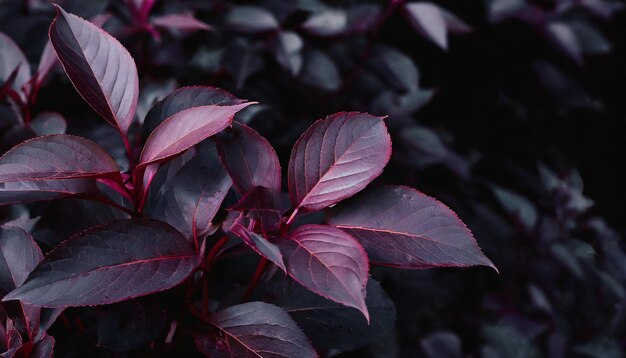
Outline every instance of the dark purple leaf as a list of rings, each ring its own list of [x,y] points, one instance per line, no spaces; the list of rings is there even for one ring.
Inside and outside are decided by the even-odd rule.
[[[201,331],[194,334],[194,339],[198,348],[203,354],[212,357],[294,357],[302,358],[317,357],[317,354],[305,336],[290,316],[280,308],[270,304],[259,302],[251,302],[230,307],[214,313],[209,316],[207,321],[219,331],[219,335]]]
[[[416,3],[409,3],[405,5],[405,10],[408,16],[411,26],[418,32],[441,48],[447,50],[448,43],[447,34],[447,27],[446,20],[440,8],[434,4],[426,2],[420,2]]]
[[[11,149],[0,158],[0,183],[4,182],[38,180],[47,180],[96,177],[120,172],[114,160],[98,145],[84,138],[67,135],[51,135],[36,138],[23,142]]]
[[[385,46],[378,46],[373,50],[373,54],[369,64],[382,80],[398,91],[407,92],[418,93],[420,73],[413,60],[406,54],[394,48]],[[393,111],[397,111],[397,108],[389,108]]]
[[[327,91],[333,91],[338,90],[341,84],[341,79],[338,68],[333,59],[323,52],[315,50],[306,52],[306,54],[303,68],[300,74],[301,80],[308,85]]]
[[[104,203],[76,198],[66,198],[52,201],[45,211],[42,214],[35,227],[34,236],[38,243],[44,244],[50,248],[55,247],[66,239],[92,227],[98,226],[120,220],[129,219],[130,215],[118,209]]]
[[[59,307],[93,305],[112,303],[165,290],[177,285],[189,276],[201,261],[193,245],[172,227],[162,222],[145,219],[133,219],[116,222],[89,230],[71,238],[64,242],[48,254],[41,263],[30,275],[24,284],[7,295],[4,300],[18,300],[43,307]]]
[[[231,129],[226,130],[216,137],[217,147],[222,162],[233,181],[233,184],[239,193],[244,194],[248,193],[255,187],[259,186],[278,191],[281,189],[281,170],[279,161],[275,151],[266,139],[261,136],[253,129],[240,123],[234,122]]]
[[[42,260],[43,256],[39,248],[30,235],[22,229],[12,226],[0,226],[0,294],[4,295],[23,284],[29,274],[37,265]]]
[[[0,53],[2,54],[0,57],[0,84],[8,79],[15,71],[15,76],[12,85],[13,89],[17,91],[21,91],[23,86],[27,84],[31,77],[30,66],[24,54],[11,38],[0,32]]]
[[[307,33],[318,36],[335,36],[345,32],[347,25],[347,14],[342,10],[328,8],[317,13],[308,18],[302,25],[302,29]]]
[[[333,302],[313,293],[296,283],[284,283],[285,289],[277,293],[279,300],[273,303],[279,306],[289,313],[312,341],[316,347],[321,347],[343,351],[353,350],[380,340],[393,329],[396,316],[394,304],[377,282],[370,278],[367,285],[367,291],[366,304],[371,317],[369,324],[358,310]],[[281,278],[281,282],[286,281]]]
[[[160,124],[168,118],[177,113],[183,110],[195,107],[211,105],[224,105],[229,106],[244,103],[245,101],[237,98],[228,92],[217,88],[201,86],[182,87],[168,95],[153,106],[147,114],[143,125],[144,137],[147,139],[151,132]]]
[[[241,238],[246,244],[259,254],[275,264],[284,271],[286,271],[286,269],[282,255],[278,246],[271,243],[264,237],[248,229],[246,225],[249,221],[239,218],[228,230]]]
[[[140,164],[143,166],[166,159],[182,152],[205,139],[219,132],[231,124],[235,114],[242,109],[254,103],[255,102],[250,102],[230,106],[208,105],[201,106],[185,109],[174,114],[162,122],[150,135],[147,140],[140,157]]]
[[[126,133],[134,117],[139,92],[137,71],[134,61],[126,49],[113,37],[95,25],[75,15],[67,13],[57,5],[58,13],[50,28],[50,40],[65,71],[77,90],[89,105],[109,123],[119,128],[122,133]]]
[[[357,241],[349,235],[342,231],[332,227],[323,225],[305,225],[296,229],[285,238],[281,238],[276,242],[282,251],[288,274],[298,282],[311,291],[341,304],[359,309],[369,323],[369,314],[365,303],[366,287],[368,276],[368,260],[366,252]]]
[[[19,181],[0,183],[0,205],[24,203],[61,198],[72,195],[87,193],[97,193],[97,189],[93,180],[89,179],[67,179],[65,180],[55,180]]]
[[[344,230],[356,238],[364,247],[368,253],[372,263],[403,268],[460,267],[483,265],[496,269],[492,262],[482,253],[471,232],[452,210],[440,202],[411,188],[410,187],[383,187],[367,191],[345,204],[331,211],[329,223]]]
[[[294,76],[298,75],[302,67],[303,61],[301,50],[302,50],[304,44],[302,38],[296,33],[292,31],[282,31],[277,34],[276,39],[273,43],[272,50],[277,61],[284,68],[290,72]]]
[[[222,64],[227,68],[234,80],[236,88],[239,90],[243,88],[248,78],[260,71],[264,68],[264,60],[262,56],[262,48],[253,42],[238,37],[227,46],[222,57]]]
[[[112,350],[116,352],[128,352],[139,348],[159,338],[164,332],[167,325],[167,316],[165,311],[157,306],[147,306],[134,301],[132,302],[124,302],[114,305],[108,309],[104,316],[98,321],[98,346],[104,347]]]
[[[194,237],[194,235],[203,235],[209,230],[211,221],[217,212],[231,185],[231,181],[219,160],[215,145],[211,142],[204,142],[197,146],[193,157],[177,168],[179,164],[173,161],[164,166],[151,184],[152,189],[144,212],[149,216],[168,223],[174,227],[186,237]]]
[[[225,22],[228,27],[236,31],[248,33],[256,33],[270,31],[278,29],[279,25],[278,22],[272,13],[262,7],[252,6],[236,6],[229,11],[226,15]]]
[[[39,136],[57,134],[64,134],[67,128],[67,123],[62,115],[56,112],[42,112],[34,117],[30,123],[30,128]]]
[[[291,199],[295,207],[311,211],[322,209],[353,195],[362,189],[380,174],[387,163],[391,153],[391,140],[382,118],[359,112],[342,112],[318,121],[314,124],[298,139],[291,153],[288,176]]]
[[[176,30],[188,30],[192,31],[199,30],[204,30],[208,31],[212,30],[212,27],[196,18],[192,14],[184,13],[178,14],[169,14],[153,18],[151,21],[155,26]]]
[[[26,232],[20,228],[9,226],[0,226],[0,295],[4,295],[9,292],[22,285],[28,276],[43,258],[41,251],[31,236]],[[28,333],[29,337],[34,337],[39,330],[40,312],[40,308],[22,302],[20,306],[24,321],[24,325]]]

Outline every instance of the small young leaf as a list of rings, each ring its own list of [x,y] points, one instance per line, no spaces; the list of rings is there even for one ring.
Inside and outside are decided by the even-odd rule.
[[[12,87],[15,91],[20,91],[24,85],[26,85],[31,76],[29,63],[24,54],[14,41],[4,33],[0,32],[0,59],[0,84],[6,81],[15,71],[15,76],[13,80]]]
[[[247,229],[245,225],[248,222],[245,220],[236,220],[234,224],[228,230],[239,237],[250,247],[260,255],[274,263],[284,271],[286,270],[282,254],[280,251],[279,247],[269,242],[266,238]]]
[[[174,114],[162,122],[150,135],[147,140],[140,157],[140,165],[145,166],[151,163],[158,162],[180,153],[186,150],[205,139],[219,132],[231,124],[235,114],[242,109],[254,103],[253,102],[227,106],[211,105],[198,106],[182,110]]]
[[[365,301],[365,289],[368,278],[368,258],[364,250],[356,240],[344,232],[333,227],[322,225],[304,225],[289,234],[287,238],[280,238],[277,243],[283,253],[288,275],[311,291],[341,304],[359,309],[369,323],[369,315]]]
[[[120,132],[126,133],[134,117],[139,92],[137,70],[133,59],[125,48],[113,37],[95,25],[77,16],[68,13],[56,4],[57,14],[50,28],[50,39],[56,53],[68,76],[78,91],[88,104],[109,123],[119,128]]]
[[[369,190],[331,211],[328,223],[342,229],[354,236],[366,249],[372,263],[388,266],[403,268],[460,267],[483,265],[496,269],[492,262],[482,253],[471,232],[457,216],[454,212],[442,203],[413,189],[405,187],[383,187]]]
[[[231,181],[228,175],[220,163],[215,145],[211,142],[204,142],[196,147],[196,151],[192,158],[177,169],[172,167],[178,164],[173,160],[161,169],[152,183],[150,195],[144,212],[151,217],[168,223],[177,229],[186,237],[191,237],[204,234],[209,230],[211,221],[217,212],[231,185]]]
[[[288,314],[278,307],[270,304],[259,302],[250,302],[226,308],[210,315],[207,320],[210,324],[219,330],[220,337],[201,331],[194,333],[194,338],[197,348],[204,354],[208,356],[253,357],[296,357],[300,358],[317,357],[317,354],[306,337]]]
[[[12,148],[0,158],[0,182],[61,179],[96,177],[120,172],[114,160],[98,145],[84,138],[67,135],[51,135],[36,138],[26,141]]]
[[[255,187],[259,186],[275,190],[280,192],[281,186],[281,170],[279,161],[276,153],[270,143],[253,129],[240,123],[234,122],[231,129],[228,129],[216,136],[217,148],[220,155],[220,159],[233,181],[235,187],[239,193],[244,194],[248,193]]]
[[[193,245],[171,226],[158,221],[146,219],[132,219],[111,223],[82,233],[65,241],[47,255],[41,263],[29,276],[24,284],[4,297],[4,301],[16,300],[44,307],[61,307],[106,304],[126,300],[131,298],[165,290],[177,285],[189,276],[201,261]]]
[[[155,26],[157,26],[173,30],[189,30],[187,31],[204,30],[208,31],[212,30],[212,27],[196,18],[192,14],[184,13],[178,14],[169,14],[153,18],[151,21]]]
[[[289,210],[290,206],[288,195],[285,193],[259,186],[253,189],[234,205],[227,210],[245,212],[248,217],[257,221],[261,222],[262,227],[268,230],[277,228],[283,215]]]
[[[236,31],[247,33],[256,33],[270,31],[278,29],[279,26],[278,22],[272,13],[262,7],[252,6],[236,6],[229,11],[226,16],[225,22],[228,27]]]
[[[295,207],[311,211],[320,210],[353,195],[362,189],[380,174],[390,158],[391,150],[391,140],[382,118],[359,112],[342,112],[318,121],[314,124],[298,139],[291,153],[288,174],[290,197]]]
[[[39,136],[57,134],[64,134],[67,128],[67,123],[62,115],[56,112],[42,112],[33,118],[30,124],[31,129]]]

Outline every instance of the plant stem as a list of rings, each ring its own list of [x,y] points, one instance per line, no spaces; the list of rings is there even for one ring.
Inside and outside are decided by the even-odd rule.
[[[248,301],[259,282],[262,275],[267,265],[268,261],[265,257],[261,257],[254,274],[242,299],[242,303]]]

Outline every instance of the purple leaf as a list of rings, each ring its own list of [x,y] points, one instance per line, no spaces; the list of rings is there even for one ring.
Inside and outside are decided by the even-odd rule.
[[[390,158],[391,150],[391,140],[382,118],[359,112],[342,112],[318,121],[314,124],[298,139],[291,153],[288,175],[291,200],[295,207],[311,211],[320,210],[353,195],[362,189],[380,174]]]
[[[40,87],[43,81],[46,76],[53,68],[58,62],[58,59],[56,54],[49,39],[48,38],[45,45],[40,58],[36,75],[36,86]],[[100,27],[110,18],[111,14],[102,14],[94,16],[94,17],[89,20],[96,26]]]
[[[202,235],[210,229],[210,223],[217,212],[231,185],[231,181],[219,160],[215,145],[211,142],[204,142],[196,147],[196,152],[191,159],[176,169],[177,162],[173,161],[164,166],[152,183],[152,187],[145,212],[149,216],[168,223],[177,229],[187,237],[194,237],[194,235]]]
[[[304,43],[301,37],[296,33],[292,31],[282,31],[277,34],[275,41],[272,44],[272,51],[278,63],[290,73],[295,76],[300,72],[303,63],[302,54],[302,50]]]
[[[36,138],[23,142],[11,149],[0,158],[0,182],[61,179],[97,177],[120,172],[114,160],[98,145],[84,138],[68,135],[51,135]]]
[[[259,186],[275,190],[280,192],[281,186],[281,170],[279,161],[275,151],[267,140],[261,136],[253,129],[245,125],[235,122],[231,129],[226,130],[216,137],[217,147],[221,160],[233,181],[234,186],[240,194],[244,194],[248,193],[255,187]]]
[[[30,235],[22,229],[12,226],[0,226],[0,294],[5,294],[13,290],[23,284],[29,274],[43,258],[41,251]]]
[[[35,116],[30,123],[30,128],[39,136],[57,134],[64,134],[67,128],[67,123],[62,115],[56,112],[42,112]]]
[[[307,85],[327,91],[336,91],[341,85],[341,79],[338,68],[333,59],[324,52],[322,51],[314,50],[306,52],[305,61],[300,76],[301,80]]]
[[[437,45],[442,49],[447,50],[448,45],[446,20],[440,8],[434,4],[426,2],[420,2],[418,3],[409,3],[405,5],[405,10],[408,16],[411,26],[418,32]]]
[[[460,267],[483,265],[496,269],[492,262],[483,254],[471,232],[452,210],[440,202],[411,188],[410,187],[383,187],[367,191],[345,204],[331,211],[329,224],[342,229],[356,238],[368,252],[371,262],[380,265],[405,268]]]
[[[270,291],[279,299],[274,303],[287,311],[317,347],[329,348],[341,351],[349,351],[382,339],[393,329],[396,316],[394,304],[378,283],[373,278],[368,279],[366,303],[372,320],[369,324],[358,310],[333,302],[313,293],[296,283],[287,281],[281,277],[277,277],[281,282],[277,284],[279,291]]]
[[[13,182],[0,183],[0,205],[24,203],[60,198],[72,195],[87,193],[97,193],[97,189],[93,180],[89,179],[66,179],[62,180],[13,181]]]
[[[264,237],[246,228],[247,220],[239,218],[229,229],[229,231],[241,238],[246,244],[260,255],[274,263],[284,271],[286,271],[286,269],[282,255],[278,246],[271,243]]]
[[[4,33],[0,32],[0,53],[2,54],[0,57],[0,83],[5,81],[17,70],[12,85],[13,89],[17,91],[22,91],[23,86],[27,84],[31,76],[29,63],[24,54],[14,41]]]
[[[3,301],[18,300],[35,305],[47,307],[61,307],[106,304],[116,302],[165,290],[177,285],[187,278],[200,263],[200,258],[196,253],[194,246],[172,227],[162,222],[146,219],[132,219],[112,223],[89,230],[67,240],[48,254],[40,264],[29,276],[24,284],[7,295]]]
[[[259,302],[251,302],[229,307],[209,315],[207,321],[221,332],[219,336],[200,331],[194,333],[194,338],[197,348],[204,354],[211,357],[294,357],[302,358],[317,357],[317,354],[306,337],[288,314],[280,308],[270,304]]]
[[[25,231],[19,228],[12,226],[0,226],[0,294],[4,295],[23,284],[27,277],[39,263],[44,258],[40,249],[31,236]],[[23,303],[20,306],[29,337],[34,337],[38,330],[40,318],[40,308]]]
[[[197,30],[204,30],[208,31],[212,30],[212,27],[205,23],[195,18],[192,14],[184,13],[178,14],[169,14],[153,18],[151,21],[155,26],[157,26],[169,29],[180,30],[188,30],[192,31]]]
[[[345,232],[329,226],[321,225],[305,225],[298,228],[288,235],[288,238],[281,238],[277,243],[283,254],[288,274],[298,282],[308,289],[322,296],[346,306],[353,307],[361,311],[369,323],[369,314],[365,303],[366,287],[368,276],[368,260],[366,252],[357,241]]]
[[[335,36],[341,34],[346,30],[347,24],[347,15],[344,10],[331,9],[329,8],[311,16],[302,25],[302,29],[307,33],[318,36]]]
[[[66,13],[62,8],[56,6],[58,12],[50,28],[50,40],[65,71],[77,90],[89,105],[109,123],[119,128],[120,132],[126,133],[134,117],[139,92],[137,71],[134,61],[126,49],[113,37],[95,25],[75,15]]]
[[[158,162],[180,153],[186,150],[205,139],[219,132],[231,124],[235,114],[242,109],[254,103],[253,102],[227,106],[211,105],[205,105],[182,110],[171,116],[162,122],[150,135],[147,140],[140,157],[140,165],[145,166],[151,163]]]
[[[144,132],[143,135],[147,139],[151,132],[169,117],[183,110],[195,107],[211,105],[236,105],[246,102],[225,91],[217,88],[201,86],[190,86],[181,88],[173,92],[155,104],[146,115],[143,127]]]
[[[236,31],[247,33],[257,33],[275,30],[279,28],[278,22],[272,13],[262,7],[252,6],[236,6],[229,11],[226,15],[225,22],[228,27]]]

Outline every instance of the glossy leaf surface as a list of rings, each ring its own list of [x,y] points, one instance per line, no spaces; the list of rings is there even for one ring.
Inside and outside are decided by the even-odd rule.
[[[28,275],[37,265],[43,257],[41,251],[31,236],[26,232],[20,228],[13,226],[0,226],[0,294],[5,294],[20,286],[26,279]]]
[[[230,106],[208,105],[189,108],[178,112],[165,120],[151,133],[147,140],[140,157],[140,164],[144,166],[148,164],[163,160],[180,153],[207,138],[219,132],[231,124],[234,116],[237,112],[253,103],[249,102]]]
[[[114,160],[100,147],[96,144],[83,138],[69,135],[51,135],[36,138],[26,141],[12,148],[0,158],[0,182],[5,182],[27,180],[39,180],[62,179],[94,177],[120,172]]]
[[[0,57],[0,84],[10,78],[15,71],[15,75],[12,86],[16,90],[21,90],[23,86],[27,83],[31,76],[29,64],[24,54],[16,43],[8,36],[0,31],[0,53],[2,54]]]
[[[365,290],[368,278],[368,261],[366,253],[356,240],[344,232],[333,227],[322,225],[305,225],[296,229],[286,238],[276,241],[283,254],[288,274],[298,282],[310,290],[322,296],[347,306],[360,310],[369,322],[369,315],[365,301]]]
[[[58,13],[50,28],[50,39],[53,47],[68,76],[80,94],[90,106],[108,122],[117,127],[124,133],[128,130],[133,118],[137,104],[139,90],[137,70],[133,59],[125,48],[113,37],[95,25],[77,16],[67,13],[61,8],[57,6]]]
[[[479,248],[471,232],[452,210],[437,200],[408,187],[389,186],[367,191],[345,204],[331,211],[329,223],[348,232],[358,240],[367,251],[372,263],[403,268],[460,267],[480,265],[495,267]]]
[[[59,307],[93,305],[111,303],[168,289],[179,284],[196,268],[200,261],[192,244],[168,224],[142,218],[115,222],[82,233],[65,241],[46,256],[39,266],[31,273],[24,284],[7,295],[4,300],[18,299],[24,302],[46,307]]]
[[[290,157],[288,177],[292,204],[296,207],[312,211],[322,209],[350,196],[361,190],[381,173],[389,159],[391,151],[391,141],[382,118],[363,113],[353,112],[342,112],[318,121],[305,132],[295,144]]]
[[[249,192],[254,188],[258,186],[280,191],[281,187],[281,173],[280,164],[275,151],[267,140],[261,136],[253,129],[243,124],[234,122],[232,128],[225,131],[218,136],[216,141],[221,160],[233,181],[235,187],[239,193],[244,194]]]
[[[229,307],[208,316],[208,321],[222,333],[220,337],[212,337],[205,334],[195,336],[196,345],[205,355],[220,357],[298,357],[304,358],[317,356],[316,352],[300,329],[289,315],[277,306],[260,302],[251,302]]]
[[[231,185],[231,180],[221,164],[214,143],[206,142],[197,146],[193,157],[181,165],[174,161],[163,167],[152,183],[152,190],[149,197],[145,213],[149,216],[168,223],[173,226],[187,237],[191,237],[195,234],[200,235],[208,231],[211,221],[217,212]]]
[[[147,114],[143,126],[143,135],[146,139],[154,129],[165,120],[175,114],[183,110],[195,107],[210,105],[235,105],[243,103],[244,101],[223,90],[217,88],[202,86],[191,86],[187,87],[183,87],[166,96],[154,105]]]

